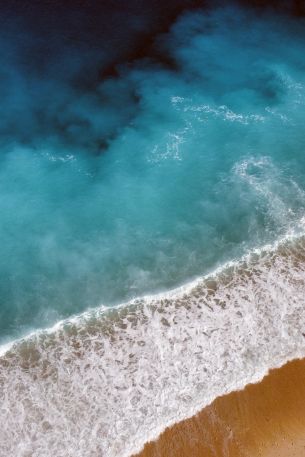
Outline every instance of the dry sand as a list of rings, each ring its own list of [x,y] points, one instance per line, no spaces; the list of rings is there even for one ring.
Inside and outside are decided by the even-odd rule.
[[[272,370],[260,383],[246,386],[242,391],[234,392],[217,399],[193,418],[183,421],[164,431],[156,442],[148,443],[138,457],[252,457],[305,457],[305,359],[290,362],[278,369]]]

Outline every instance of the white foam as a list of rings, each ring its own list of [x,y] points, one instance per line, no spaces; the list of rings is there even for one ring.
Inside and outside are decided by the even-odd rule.
[[[296,223],[294,223],[294,228],[287,231],[285,235],[273,243],[269,243],[254,249],[248,252],[239,259],[233,259],[226,262],[220,266],[210,271],[205,276],[200,276],[179,286],[169,290],[140,296],[135,299],[111,307],[104,305],[86,310],[80,314],[74,315],[58,321],[50,327],[46,328],[37,328],[23,336],[0,345],[0,357],[4,355],[15,346],[32,338],[38,337],[41,335],[52,334],[62,329],[69,324],[81,325],[96,314],[100,316],[101,314],[127,307],[140,300],[146,302],[165,299],[173,299],[182,295],[190,293],[193,289],[204,281],[209,278],[215,278],[230,268],[236,266],[241,263],[248,262],[251,257],[255,254],[260,256],[264,253],[274,251],[287,242],[294,241],[303,236],[305,227],[305,216]]]
[[[305,327],[304,297],[305,287],[304,239],[279,243],[274,249],[266,248],[220,270],[210,277],[166,294],[140,299],[116,310],[112,314],[96,311],[59,324],[49,332],[40,332],[14,345],[0,360],[0,454],[9,457],[71,457],[126,457],[141,449],[146,441],[156,438],[165,427],[192,415],[220,395],[261,379],[269,368],[279,366],[289,359],[305,356],[305,342],[303,334]]]
[[[225,105],[215,106],[211,106],[207,104],[196,105],[192,100],[191,103],[183,107],[183,112],[188,112],[199,113],[199,119],[205,120],[207,116],[211,115],[217,118],[221,118],[225,121],[233,122],[237,122],[246,125],[252,123],[265,122],[265,117],[261,115],[256,114],[252,114],[246,115],[239,113],[235,112],[230,109]],[[180,99],[171,101],[176,105],[177,109],[180,109],[180,105],[185,99]],[[185,102],[191,102],[188,98]]]

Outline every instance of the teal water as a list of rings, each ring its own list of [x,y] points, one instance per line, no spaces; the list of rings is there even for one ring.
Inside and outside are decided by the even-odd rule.
[[[24,334],[33,329],[48,326],[63,318],[101,304],[112,305],[146,293],[166,290],[203,274],[230,259],[237,258],[250,249],[278,239],[290,230],[297,230],[305,208],[305,143],[304,126],[305,104],[304,20],[227,8],[210,12],[198,11],[181,16],[169,33],[158,37],[155,46],[169,62],[166,66],[153,59],[140,59],[129,66],[120,67],[117,75],[99,83],[93,93],[88,91],[68,104],[73,89],[66,85],[49,92],[49,81],[38,82],[23,74],[15,61],[11,62],[4,53],[3,69],[14,76],[14,84],[5,91],[0,103],[5,125],[10,125],[11,136],[2,134],[0,164],[0,333],[2,341]],[[57,118],[59,134],[39,135],[28,142],[26,134],[36,98]],[[24,135],[15,134],[7,112],[18,116],[19,110],[24,119]],[[89,139],[102,145],[101,150],[93,150]],[[62,103],[53,104],[53,96]]]

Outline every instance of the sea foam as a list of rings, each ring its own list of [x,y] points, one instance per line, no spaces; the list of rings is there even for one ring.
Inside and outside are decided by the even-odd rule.
[[[0,424],[0,454],[10,457],[42,456],[73,457],[126,457],[141,449],[145,442],[155,438],[168,426],[195,413],[218,396],[260,380],[270,368],[279,366],[289,359],[305,356],[304,330],[305,326],[304,300],[305,282],[305,237],[299,236],[256,251],[204,278],[166,294],[139,299],[109,311],[99,310],[62,323],[51,331],[40,332],[16,343],[0,359]]]

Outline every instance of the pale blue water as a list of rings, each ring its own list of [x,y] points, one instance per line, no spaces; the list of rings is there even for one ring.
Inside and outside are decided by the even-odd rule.
[[[297,227],[305,208],[305,140],[304,127],[305,105],[305,31],[303,19],[256,14],[232,8],[217,10],[211,13],[197,11],[182,16],[167,35],[158,36],[155,46],[171,64],[166,66],[148,59],[141,59],[129,66],[120,66],[118,75],[98,84],[79,95],[70,83],[53,83],[51,78],[37,79],[26,71],[2,37],[2,74],[12,82],[1,85],[0,170],[0,334],[2,341],[25,333],[34,328],[48,326],[65,317],[102,304],[111,305],[142,294],[168,289],[204,273],[252,248],[277,239],[289,230]],[[44,125],[41,121],[42,111],[46,113]]]

